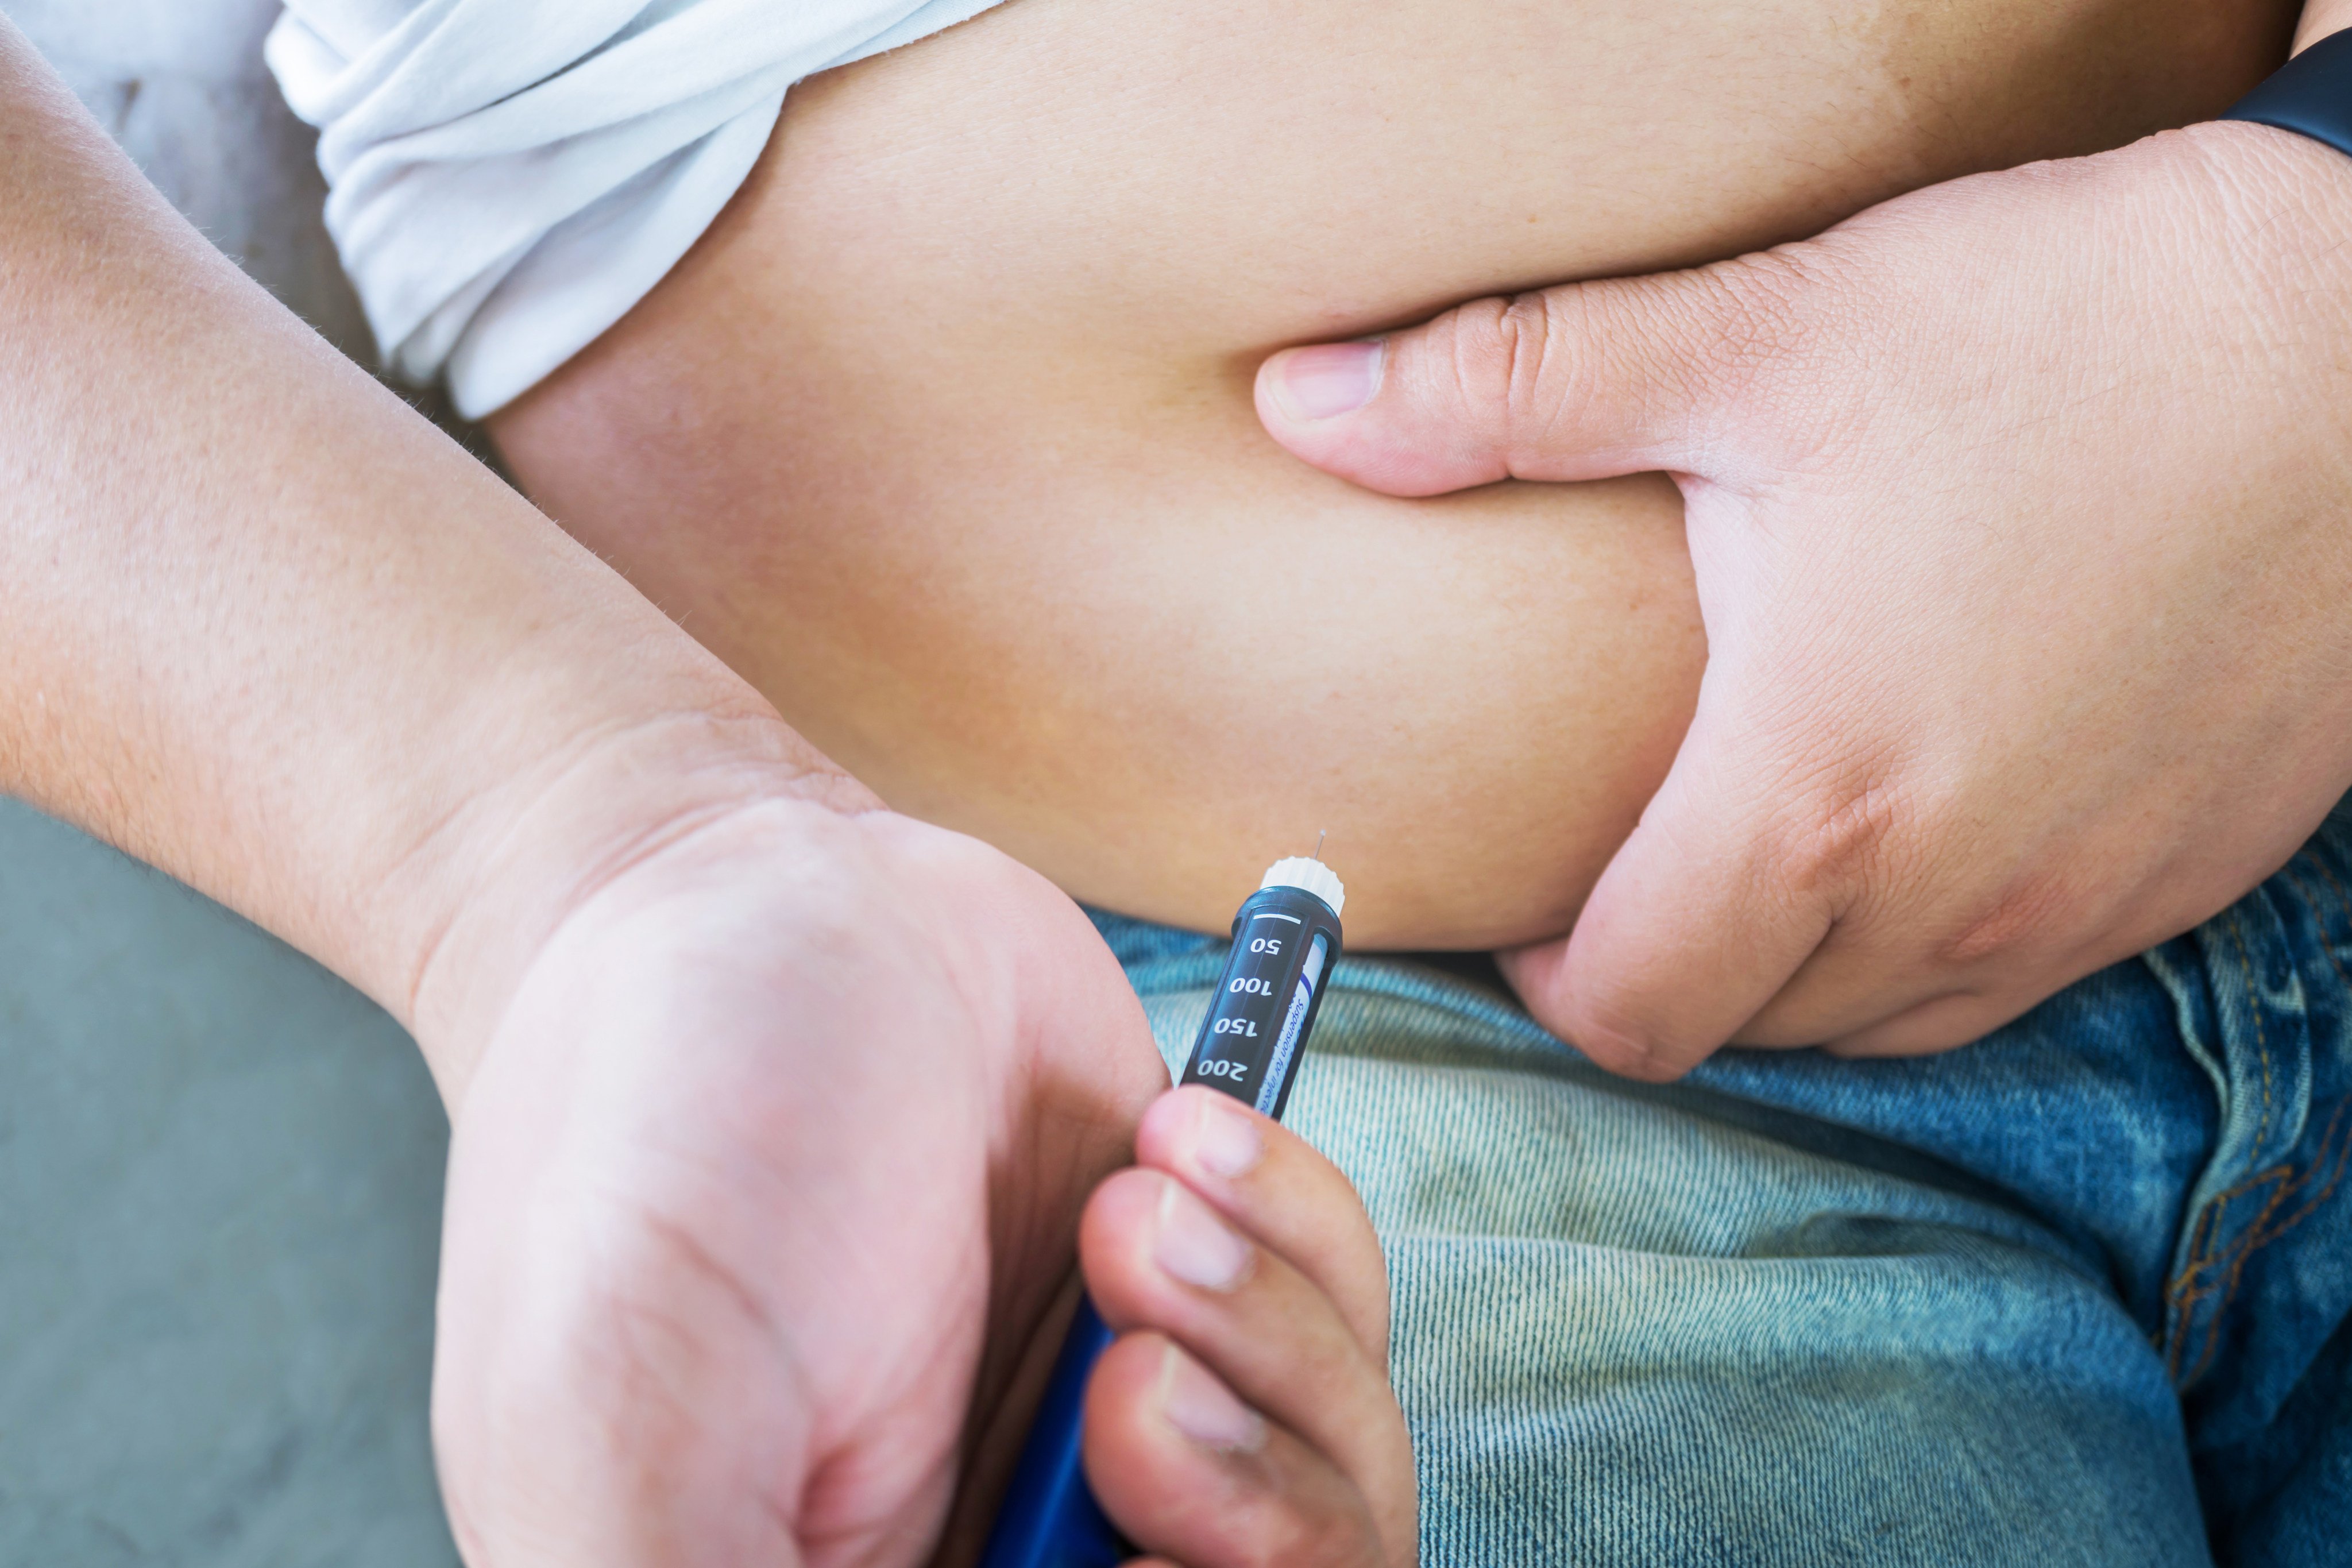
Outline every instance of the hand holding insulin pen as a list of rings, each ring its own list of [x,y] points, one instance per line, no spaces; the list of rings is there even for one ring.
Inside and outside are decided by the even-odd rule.
[[[1344,889],[1337,877],[1318,858],[1296,858],[1277,861],[1234,917],[1232,950],[1180,1083],[1207,1085],[1279,1120],[1320,1001],[1322,982],[1339,953]],[[1082,1296],[982,1559],[982,1568],[1112,1568],[1133,1555],[1087,1487],[1081,1458],[1082,1412],[1088,1375],[1113,1337],[1089,1300]]]

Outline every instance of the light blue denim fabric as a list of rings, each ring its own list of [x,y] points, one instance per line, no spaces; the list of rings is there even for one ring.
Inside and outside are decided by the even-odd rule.
[[[2075,1564],[2263,1568],[2352,1563],[2352,1197],[2342,1192],[2352,1121],[2352,814],[2342,808],[2278,877],[2198,931],[2086,980],[1967,1050],[1906,1061],[1842,1062],[1811,1053],[1725,1052],[1678,1085],[1649,1088],[1606,1076],[1459,966],[1349,957],[1338,968],[1286,1119],[1353,1178],[1383,1239],[1393,1280],[1395,1384],[1412,1425],[1422,1480],[1423,1562],[1430,1568],[1605,1565]],[[1223,942],[1097,915],[1179,1068],[1223,957]]]

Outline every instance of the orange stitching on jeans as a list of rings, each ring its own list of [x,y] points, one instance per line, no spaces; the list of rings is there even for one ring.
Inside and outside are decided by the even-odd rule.
[[[2246,1178],[2235,1186],[2215,1194],[2208,1203],[2218,1205],[2221,1204],[2269,1181],[2274,1180],[2290,1170],[2291,1161],[2282,1161],[2274,1165]]]
[[[2225,1289],[2221,1286],[2189,1286],[2190,1276],[2227,1263],[2233,1268],[2243,1257],[2300,1221],[2311,1205],[2282,1223],[2279,1229],[2264,1235],[2264,1227],[2282,1204],[2316,1177],[2317,1171],[2328,1159],[2327,1151],[2344,1114],[2340,1103],[2303,1179],[2286,1179],[2269,1195],[2242,1237],[2220,1258],[2210,1253],[2184,1268],[2178,1281],[2178,1299],[2184,1301],[2200,1300]],[[2290,1166],[2284,1163],[2209,1201],[2206,1215],[2215,1216],[2229,1199],[2260,1184],[2292,1175]],[[2325,1190],[2313,1202],[2325,1199]]]
[[[2167,1358],[2168,1376],[2179,1382],[2180,1356],[2184,1349],[2188,1320],[2196,1304],[2218,1292],[2222,1287],[2200,1285],[2195,1281],[2209,1269],[2219,1267],[2224,1259],[2217,1255],[2214,1245],[2219,1235],[2221,1215],[2231,1199],[2258,1184],[2276,1180],[2287,1173],[2284,1163],[2252,1176],[2207,1201],[2192,1228],[2190,1256],[2180,1271],[2166,1287],[2163,1299],[2180,1315],[2180,1335],[2174,1338]]]
[[[2336,1191],[2352,1162],[2352,1138],[2338,1139],[2347,1125],[2347,1110],[2352,1108],[2352,1097],[2339,1099],[2304,1178],[2284,1182],[2272,1194],[2240,1241],[2228,1251],[2229,1275],[2220,1285],[2189,1288],[2191,1278],[2221,1260],[2195,1255],[2167,1291],[2165,1299],[2186,1317],[2195,1304],[2218,1293],[2221,1299],[2213,1309],[2207,1326],[2204,1349],[2195,1367],[2183,1378],[2178,1371],[2182,1344],[2176,1340],[2168,1357],[2168,1372],[2176,1383],[2192,1381],[2205,1371],[2218,1352],[2221,1323],[2242,1281],[2245,1266],[2253,1255],[2302,1224]],[[2272,1217],[2293,1194],[2309,1188],[2332,1159],[2335,1168],[2325,1184],[2297,1211],[2273,1226]],[[2219,1226],[2207,1226],[2231,1194],[2209,1201],[2192,1237]],[[2231,1190],[2232,1194],[2286,1173],[2284,1163]]]
[[[2231,1249],[2229,1272],[2219,1289],[2220,1300],[2214,1303],[2207,1325],[2204,1349],[2194,1367],[2187,1373],[2187,1381],[2192,1382],[2205,1372],[2218,1352],[2221,1323],[2242,1279],[2245,1262],[2264,1242],[2260,1239],[2263,1227],[2294,1185],[2291,1183],[2283,1183],[2273,1192],[2237,1245]]]
[[[2203,1250],[2179,1276],[2170,1298],[2185,1318],[2199,1303],[2219,1295],[2224,1297],[2209,1321],[2205,1337],[2207,1349],[2187,1377],[2192,1379],[2208,1364],[2218,1342],[2219,1320],[2251,1244],[2282,1201],[2282,1193],[2293,1189],[2289,1182],[2272,1194],[2239,1239],[2223,1255]],[[2220,1216],[2230,1198],[2263,1181],[2273,1181],[2287,1173],[2283,1164],[2210,1201],[2200,1220],[2210,1219],[2210,1234],[2218,1236]],[[2191,1283],[2209,1269],[2226,1266],[2233,1271],[2216,1284]],[[2179,1382],[2179,1357],[2186,1343],[2178,1342],[2168,1360],[2168,1373]]]
[[[2345,1121],[2346,1101],[2339,1100],[2304,1182],[2287,1181],[2273,1192],[2240,1241],[2219,1258],[2212,1249],[2223,1208],[2234,1198],[2264,1183],[2277,1181],[2291,1169],[2286,1161],[2253,1174],[2206,1202],[2192,1229],[2189,1258],[2166,1288],[2162,1298],[2179,1320],[2167,1355],[2168,1372],[2177,1384],[2189,1316],[2197,1304],[2218,1294],[2221,1297],[2207,1326],[2205,1349],[2189,1378],[2200,1374],[2217,1352],[2221,1321],[2242,1282],[2245,1263],[2253,1254],[2301,1223],[2336,1191],[2352,1161],[2352,1139],[2336,1151],[2336,1169],[2324,1186],[2301,1209],[2265,1231],[2273,1215],[2292,1194],[2307,1186],[2328,1163],[2328,1149]],[[2253,1011],[2258,1050],[2263,1067],[2265,1104],[2263,1131],[2266,1137],[2269,1115],[2270,1068],[2260,1003],[2243,936],[2233,912],[2231,930]],[[2297,858],[2325,881],[2347,920],[2352,925],[2352,893],[2320,857],[2306,855]],[[2352,992],[2352,979],[2315,902],[2295,889],[2320,929],[2321,945],[2348,994]],[[2204,1276],[2227,1262],[2229,1275],[2218,1284],[2201,1283]]]
[[[2284,1185],[2271,1207],[2273,1208],[2298,1185],[2308,1186],[2329,1160],[2329,1145],[2335,1144],[2335,1172],[2305,1205],[2252,1244],[2249,1252],[2269,1245],[2309,1217],[2333,1194],[2352,1164],[2352,1139],[2338,1140],[2337,1133],[2346,1126],[2347,1100],[2339,1099],[2313,1159],[2311,1168],[2302,1183]]]
[[[2226,1198],[2213,1200],[2201,1209],[2192,1227],[2189,1258],[2178,1276],[2166,1285],[2163,1298],[2168,1307],[2181,1319],[2178,1327],[2185,1334],[2189,1313],[2195,1300],[2205,1292],[2190,1293],[2189,1281],[2207,1266],[2207,1241],[2217,1227],[2217,1218],[2220,1207]],[[2172,1334],[2167,1354],[2168,1379],[2178,1384],[2183,1340],[2179,1334]]]
[[[2209,1328],[2207,1347],[2196,1369],[2189,1374],[2191,1381],[2202,1373],[2218,1352],[2220,1326],[2242,1281],[2244,1267],[2252,1255],[2279,1238],[2316,1211],[2336,1190],[2347,1168],[2346,1150],[2337,1151],[2336,1171],[2324,1187],[2300,1210],[2264,1234],[2254,1234],[2238,1252],[2221,1301],[2215,1306]],[[2258,1233],[2278,1204],[2294,1188],[2293,1184],[2282,1187],[2255,1225]],[[2342,1119],[2341,1103],[2326,1134],[2331,1139]],[[2324,1152],[2314,1159],[2313,1178],[2325,1158]]]
[[[2167,1295],[2182,1316],[2181,1329],[2197,1303],[2218,1293],[2221,1296],[2207,1323],[2204,1352],[2184,1380],[2178,1368],[2184,1343],[2177,1339],[2167,1369],[2176,1383],[2193,1380],[2202,1373],[2218,1350],[2221,1320],[2238,1287],[2245,1259],[2254,1248],[2263,1227],[2294,1185],[2291,1181],[2282,1183],[2226,1257],[2231,1271],[2220,1285],[2190,1285],[2210,1268],[2220,1267],[2224,1258],[2194,1253]],[[2258,1155],[2266,1142],[2273,1109],[2272,1072],[2259,994],[2238,914],[2230,914],[2230,930],[2247,990],[2254,1027],[2257,1054],[2263,1071],[2263,1111],[2254,1148]],[[2232,1198],[2265,1182],[2279,1180],[2290,1167],[2283,1161],[2210,1199],[2200,1223],[2211,1216],[2210,1234],[2218,1234],[2220,1212]]]
[[[2220,1258],[2210,1250],[2207,1238],[2218,1231],[2219,1215],[2230,1199],[2264,1183],[2274,1181],[2289,1173],[2290,1166],[2284,1162],[2208,1200],[2192,1232],[2191,1258],[2166,1289],[2164,1300],[2184,1313],[2198,1302],[2218,1294],[2231,1294],[2246,1258],[2297,1225],[2331,1194],[2346,1172],[2347,1154],[2352,1154],[2352,1139],[2336,1153],[2337,1170],[2326,1185],[2305,1207],[2266,1232],[2270,1218],[2290,1195],[2309,1184],[2329,1160],[2328,1150],[2344,1126],[2347,1101],[2339,1100],[2304,1180],[2286,1182],[2272,1194],[2239,1242]],[[2231,1277],[2217,1286],[2193,1283],[2200,1275],[2226,1263],[2231,1268]],[[2177,1342],[2168,1363],[2177,1372],[2179,1346]]]

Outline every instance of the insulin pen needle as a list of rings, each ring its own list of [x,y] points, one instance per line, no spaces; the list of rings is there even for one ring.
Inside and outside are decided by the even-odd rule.
[[[1280,1120],[1329,971],[1339,953],[1344,887],[1318,857],[1277,861],[1235,916],[1233,942],[1180,1083],[1206,1086]],[[1113,1339],[1090,1300],[1082,1296],[982,1556],[981,1568],[1113,1568],[1137,1554],[1121,1539],[1087,1487],[1079,1452],[1085,1389],[1095,1362]]]

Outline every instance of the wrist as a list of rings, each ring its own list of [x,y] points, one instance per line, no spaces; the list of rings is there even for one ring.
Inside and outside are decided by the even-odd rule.
[[[2282,494],[2298,494],[2315,516],[2337,517],[2352,501],[2352,374],[2342,347],[2352,341],[2352,157],[2296,132],[2242,121],[2194,125],[2177,134],[2190,150],[2202,200],[2191,201],[2176,243],[2204,258],[2199,309],[2214,314],[2230,346],[2203,365],[2200,379],[2216,391],[2246,398],[2249,408],[2266,406],[2273,450],[2295,453],[2295,461],[2273,479]]]
[[[2321,38],[2352,26],[2352,0],[2309,0],[2302,15],[2294,37],[2293,49],[2298,53]]]
[[[2168,165],[2158,176],[2176,192],[2183,180],[2191,189],[2174,232],[2177,244],[2205,250],[2229,276],[2215,279],[2233,295],[2251,288],[2253,297],[2269,301],[2271,320],[2248,325],[2266,331],[2251,348],[2341,343],[2352,321],[2352,157],[2297,132],[2250,121],[2215,120],[2162,134],[2138,145],[2161,149]]]
[[[385,998],[416,1037],[453,1115],[488,1041],[535,954],[569,916],[630,868],[721,819],[758,807],[804,819],[813,836],[844,817],[879,809],[877,799],[808,745],[745,689],[738,700],[614,718],[530,765],[472,793],[402,865],[397,909],[404,960]]]

